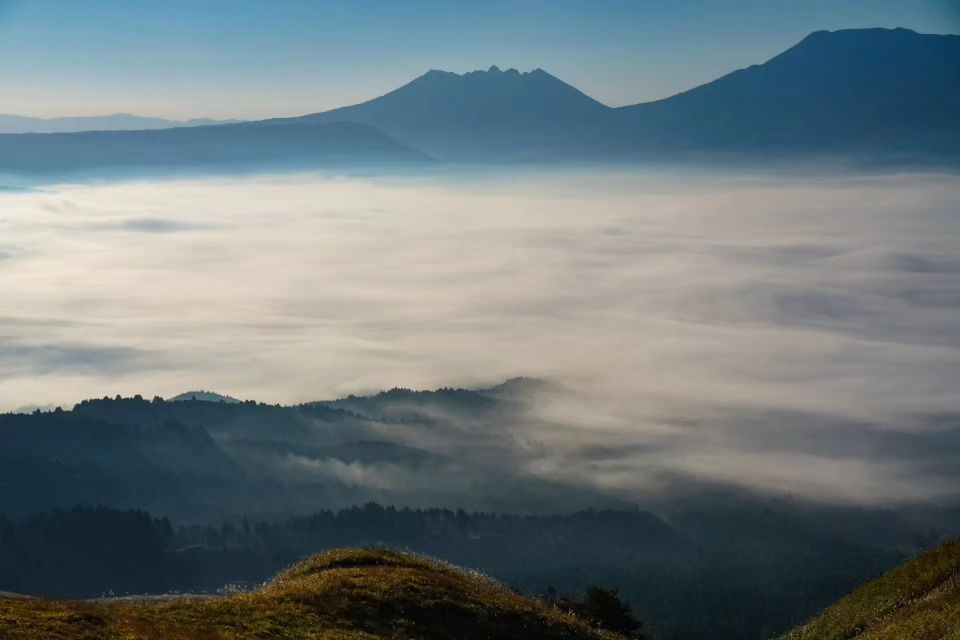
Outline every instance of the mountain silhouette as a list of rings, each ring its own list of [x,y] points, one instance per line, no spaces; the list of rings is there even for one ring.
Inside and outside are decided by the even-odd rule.
[[[763,64],[736,71],[717,80],[663,100],[617,109],[619,148],[642,152],[648,150],[680,150],[750,152],[784,151],[826,153],[953,155],[960,151],[960,36],[925,35],[904,29],[861,29],[815,32],[791,48]]]
[[[562,149],[567,146],[565,137],[583,129],[592,130],[601,122],[611,109],[541,69],[525,72],[509,69],[504,71],[492,65],[488,70],[461,74],[432,70],[390,93],[364,103],[298,118],[267,121],[267,125],[309,122],[356,122],[375,126],[404,143],[439,157],[452,158],[490,157],[500,159],[523,159],[550,149]]]
[[[236,120],[217,120],[205,118],[196,118],[182,121],[120,113],[111,115],[70,117],[42,118],[8,114],[0,114],[0,134],[13,133],[62,133],[88,131],[139,130],[215,125],[240,122]]]
[[[204,170],[297,168],[306,166],[388,162],[418,162],[427,159],[422,153],[408,148],[376,129],[363,124],[340,122],[329,124],[300,123],[291,127],[264,127],[242,124],[134,131],[108,131],[73,133],[0,135],[0,171],[16,174],[71,174],[102,170]]]
[[[236,124],[143,131],[107,131],[83,133],[0,135],[0,172],[25,174],[114,170],[281,168],[437,159],[506,162],[715,161],[734,159],[755,163],[778,159],[838,158],[861,163],[917,162],[957,164],[960,154],[960,35],[923,35],[906,29],[859,29],[814,33],[765,63],[738,70],[709,83],[665,99],[618,108],[608,107],[541,69],[525,72],[496,68],[462,74],[434,70],[385,95],[360,104],[309,115]]]
[[[714,81],[666,99],[619,108],[607,107],[544,71],[489,70],[462,74],[433,71],[384,96],[358,105],[292,119],[266,121],[271,124],[350,121],[372,125],[411,146],[445,159],[656,159],[686,154],[720,153],[753,156],[772,154],[849,154],[872,157],[957,158],[960,149],[960,36],[919,34],[906,29],[859,29],[817,32],[763,64],[736,71]]]

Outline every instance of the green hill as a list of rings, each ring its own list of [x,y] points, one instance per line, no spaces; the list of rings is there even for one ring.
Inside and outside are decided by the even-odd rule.
[[[886,575],[860,588],[844,598],[811,621],[784,636],[783,640],[945,640],[960,640],[960,540],[956,540],[918,557]]]
[[[244,639],[248,638],[368,640],[379,638],[417,638],[425,640],[521,639],[613,640],[616,636],[596,631],[582,621],[544,603],[517,594],[487,578],[431,560],[384,550],[347,550],[319,554],[286,571],[257,591],[225,598],[205,599],[182,598],[156,603],[130,601],[76,602],[0,597],[0,637],[4,640],[127,640],[134,639],[155,640]]]

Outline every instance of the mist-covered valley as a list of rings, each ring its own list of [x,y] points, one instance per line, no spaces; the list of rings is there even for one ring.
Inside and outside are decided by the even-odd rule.
[[[735,175],[663,168],[642,170],[494,170],[397,177],[318,174],[62,185],[3,193],[0,220],[0,406],[7,411],[54,408],[109,394],[169,397],[188,389],[212,389],[235,397],[289,405],[391,389],[486,388],[518,376],[547,380],[505,419],[436,415],[443,430],[406,429],[400,444],[450,458],[476,461],[495,474],[508,466],[536,479],[627,502],[645,501],[677,483],[713,483],[846,504],[906,503],[955,497],[960,372],[958,185],[950,174]],[[424,484],[415,471],[294,458],[286,461],[288,472],[380,488]]]
[[[0,590],[63,597],[170,591],[215,591],[228,583],[255,584],[306,554],[334,547],[380,543],[426,553],[482,570],[528,593],[613,584],[662,638],[763,638],[788,628],[905,557],[960,531],[958,482],[960,247],[960,185],[948,174],[728,172],[673,168],[487,168],[395,174],[313,173],[48,185],[0,193],[0,502]]]

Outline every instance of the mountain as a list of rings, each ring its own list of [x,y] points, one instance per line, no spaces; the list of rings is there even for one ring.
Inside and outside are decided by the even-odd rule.
[[[357,122],[374,126],[401,141],[441,159],[548,160],[650,160],[698,157],[707,154],[741,155],[753,159],[774,156],[843,155],[888,160],[960,159],[960,36],[919,34],[905,29],[861,29],[814,33],[766,63],[736,71],[709,83],[662,100],[619,108],[607,107],[540,69],[528,73],[494,68],[460,75],[435,70],[390,93],[365,103],[298,118],[267,121],[263,124],[293,124],[307,122]]]
[[[668,151],[831,154],[840,153],[880,156],[957,157],[960,140],[960,35],[922,35],[906,29],[862,29],[815,33],[765,63],[736,71],[712,82],[664,100],[617,109],[619,148],[633,152]]]
[[[146,640],[228,637],[238,639],[280,637],[289,639],[328,638],[360,639],[399,638],[485,640],[489,638],[527,640],[614,640],[617,636],[594,629],[584,621],[548,604],[520,595],[483,576],[425,558],[373,549],[331,552],[313,557],[287,570],[255,592],[224,598],[160,598],[160,602],[145,605],[142,599],[123,602],[65,602],[0,597],[0,639],[36,640],[52,638],[82,638],[97,640],[134,637]]]
[[[58,133],[90,131],[139,130],[202,126],[235,123],[239,120],[219,120],[199,118],[182,121],[150,117],[145,117],[122,113],[113,115],[97,116],[42,118],[8,114],[0,114],[0,134],[15,133]]]
[[[308,122],[357,122],[377,127],[402,142],[439,158],[494,158],[504,160],[540,158],[547,149],[567,153],[575,150],[568,138],[576,138],[583,130],[590,131],[602,123],[611,109],[541,69],[525,72],[510,69],[503,71],[493,65],[486,71],[476,71],[463,74],[432,70],[390,93],[364,103],[298,118],[269,120],[262,124],[287,125]]]
[[[914,559],[888,574],[858,589],[806,624],[785,635],[782,640],[847,640],[853,638],[864,640],[945,640],[960,637],[960,541],[953,541]]]
[[[271,129],[244,124],[189,127],[158,130],[89,132],[54,134],[0,135],[0,171],[36,173],[81,171],[99,168],[178,168],[215,169],[221,167],[249,168],[377,161],[422,161],[424,155],[407,148],[372,127],[351,123],[338,123],[329,125],[304,124],[287,129]]]
[[[814,33],[765,63],[738,70],[709,83],[662,100],[617,108],[608,107],[541,69],[525,72],[497,68],[460,74],[434,70],[385,95],[360,104],[304,116],[216,126],[181,127],[149,131],[104,131],[75,133],[0,135],[0,172],[25,175],[186,170],[224,171],[420,161],[429,156],[439,160],[517,162],[743,161],[756,164],[778,159],[837,159],[871,163],[958,163],[960,154],[960,36],[919,34],[905,29],[858,29]]]
[[[291,127],[261,127],[244,124],[188,127],[159,130],[0,135],[0,172],[18,175],[102,173],[106,171],[141,171],[286,169],[315,166],[405,162],[422,162],[427,159],[423,154],[404,146],[375,128],[361,124],[342,122],[330,124],[301,123]]]

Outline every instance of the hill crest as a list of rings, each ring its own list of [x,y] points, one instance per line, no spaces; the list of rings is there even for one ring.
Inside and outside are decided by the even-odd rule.
[[[484,640],[488,638],[527,640],[614,640],[617,636],[591,628],[585,622],[550,605],[518,594],[485,577],[422,557],[380,549],[330,551],[314,556],[296,565],[256,591],[223,598],[206,599],[180,598],[153,604],[135,601],[115,602],[65,602],[36,599],[0,599],[0,637],[27,640],[81,637],[91,640],[110,640],[133,637],[149,640],[176,638],[186,640],[214,637],[247,638],[282,637],[291,640],[329,638],[356,640],[405,637],[439,640],[455,637],[465,640]]]

